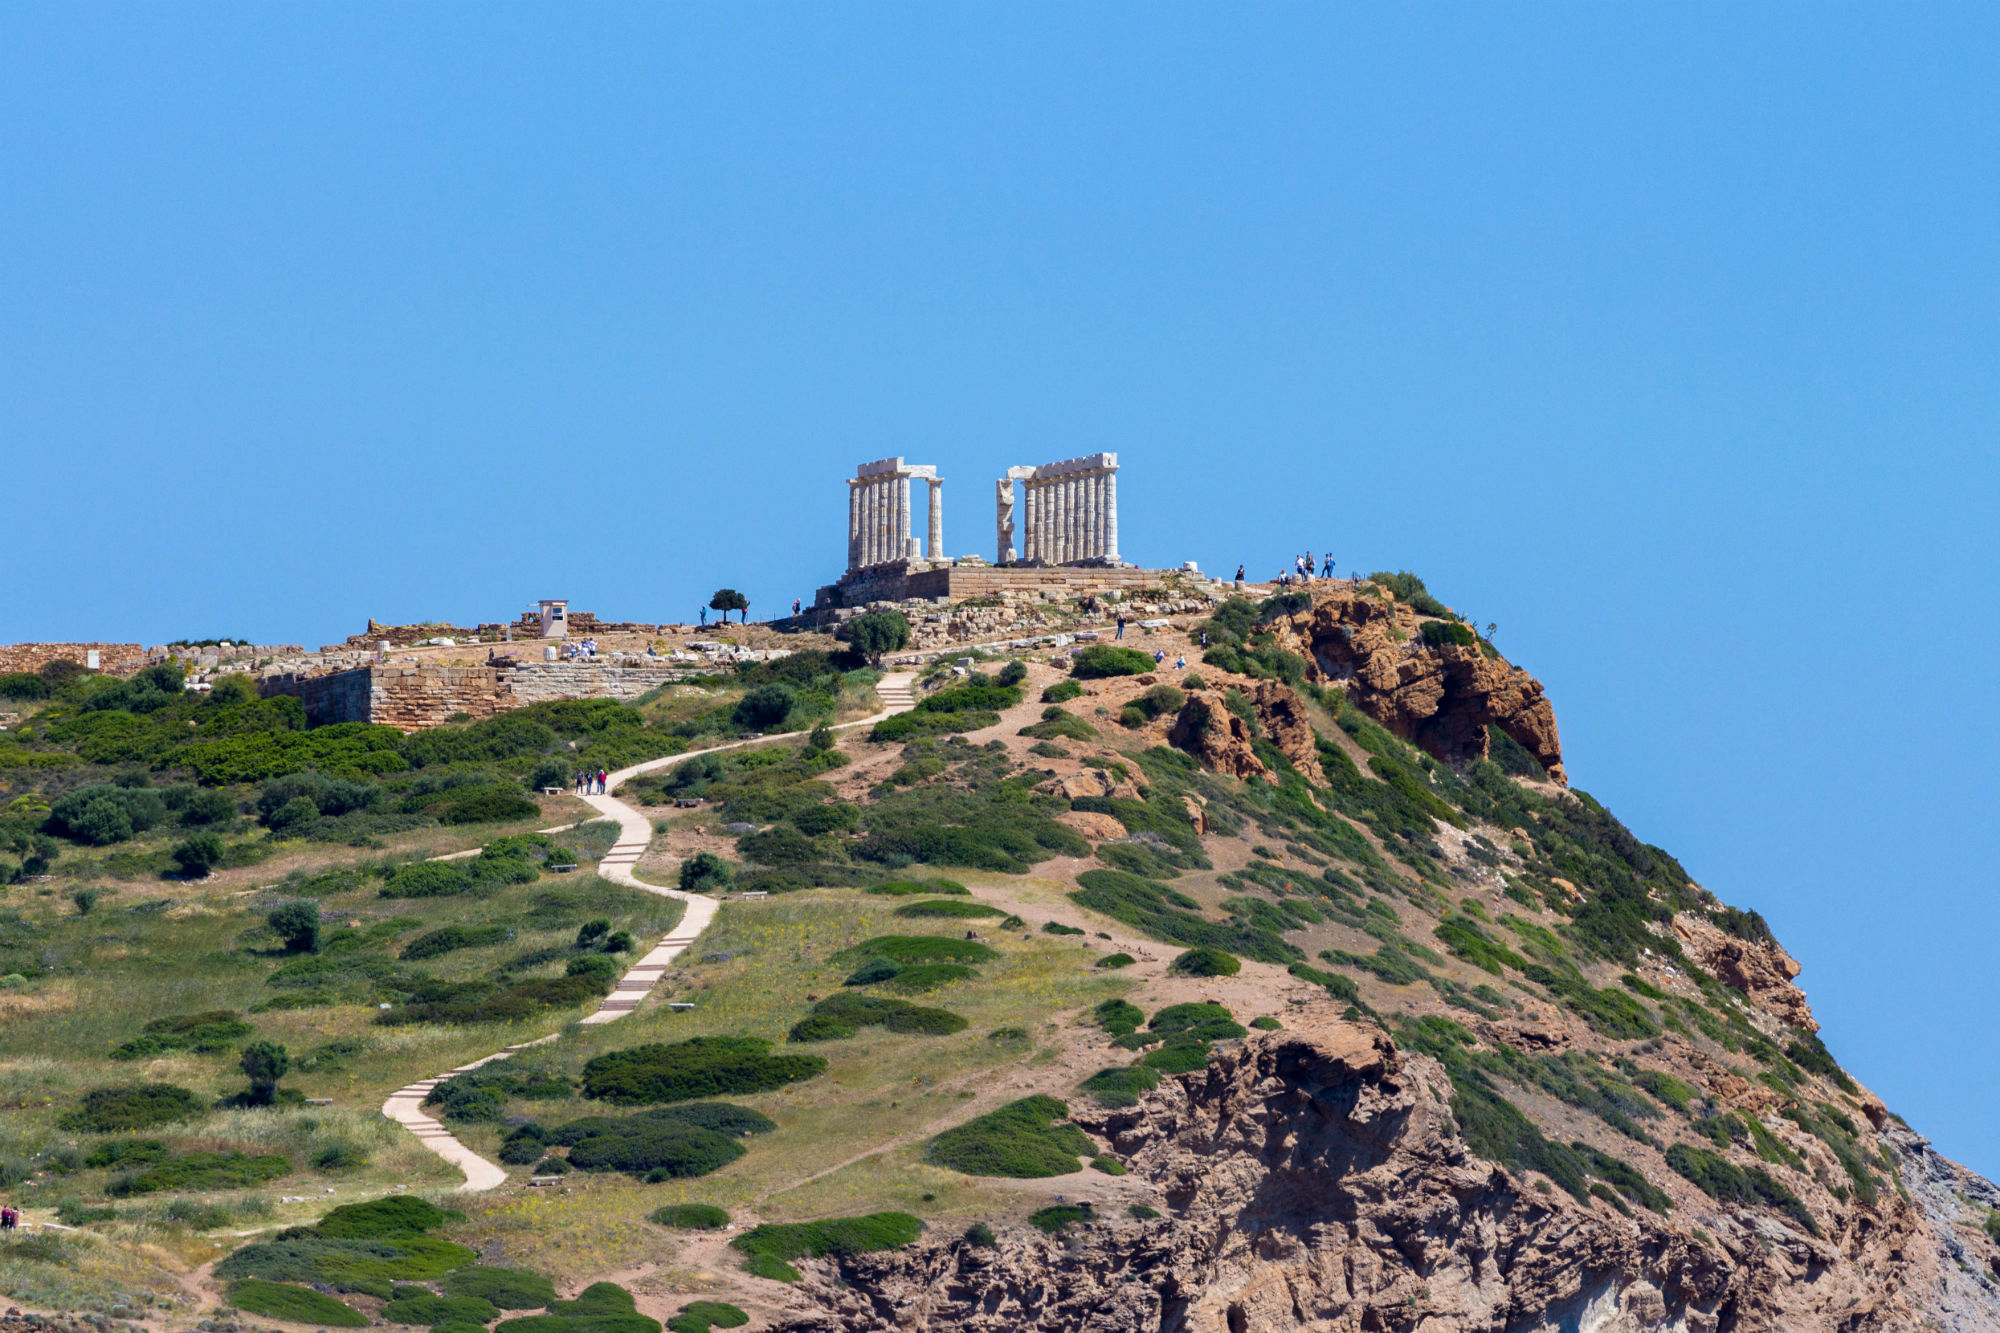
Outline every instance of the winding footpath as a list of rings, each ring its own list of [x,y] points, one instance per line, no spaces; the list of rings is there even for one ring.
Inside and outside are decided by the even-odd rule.
[[[646,815],[609,794],[580,797],[619,826],[618,839],[599,861],[598,875],[617,884],[682,901],[686,908],[678,925],[623,976],[598,1009],[579,1021],[584,1025],[602,1025],[633,1012],[662,978],[672,962],[701,936],[719,910],[716,899],[640,881],[633,871],[652,841],[652,826]],[[559,1032],[506,1047],[481,1059],[396,1090],[383,1105],[382,1114],[411,1131],[427,1148],[460,1170],[465,1177],[461,1192],[494,1190],[508,1179],[504,1168],[477,1155],[421,1109],[426,1098],[440,1081],[558,1039]],[[884,711],[831,728],[836,731],[868,726],[914,707],[914,672],[887,673],[876,687]],[[745,740],[647,761],[608,775],[607,794],[629,779],[706,755],[808,734],[797,732]]]

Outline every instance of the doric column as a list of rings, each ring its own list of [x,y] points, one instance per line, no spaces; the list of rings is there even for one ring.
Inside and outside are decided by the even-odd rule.
[[[1104,557],[1108,563],[1116,563],[1120,561],[1118,542],[1116,467],[1106,471],[1105,478],[1106,503],[1105,508],[1106,530]]]
[[[859,515],[859,490],[857,482],[851,479],[847,483],[849,490],[849,517],[847,547],[847,569],[851,571],[858,567],[860,522]]]
[[[1081,518],[1081,492],[1077,478],[1072,476],[1064,481],[1065,503],[1063,564],[1073,564],[1077,559],[1078,535]]]
[[[928,499],[928,530],[926,555],[933,560],[943,559],[942,488],[942,478],[930,478],[929,482]]]
[[[898,525],[895,558],[900,559],[907,558],[912,543],[911,536],[913,521],[911,477],[904,475],[898,477],[896,482],[898,513]]]
[[[1100,560],[1104,558],[1106,547],[1106,507],[1105,480],[1109,473],[1101,471],[1093,476],[1094,506],[1093,557]]]
[[[1026,560],[1033,561],[1040,558],[1039,520],[1040,516],[1039,487],[1031,477],[1022,481],[1021,497],[1022,511],[1022,549]]]
[[[867,563],[872,565],[881,562],[885,535],[884,490],[879,477],[869,481],[867,548]]]

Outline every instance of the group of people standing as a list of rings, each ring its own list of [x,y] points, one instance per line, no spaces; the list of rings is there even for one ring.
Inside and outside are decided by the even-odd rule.
[[[566,660],[585,659],[594,659],[597,655],[597,645],[594,638],[564,643],[561,656]]]
[[[19,1211],[11,1206],[0,1207],[0,1230],[9,1230],[18,1228],[20,1217]]]
[[[576,772],[574,776],[576,794],[605,794],[608,773],[601,768],[593,772],[587,769]]]

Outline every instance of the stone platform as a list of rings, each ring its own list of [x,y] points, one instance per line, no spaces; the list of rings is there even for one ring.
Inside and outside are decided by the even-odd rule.
[[[1007,596],[1064,600],[1110,593],[1128,594],[1161,586],[1170,576],[1177,580],[1202,578],[1182,572],[1119,566],[998,566],[910,560],[865,567],[845,575],[839,582],[818,589],[812,610],[822,614],[838,609],[863,607],[874,603],[916,600],[953,602]]]

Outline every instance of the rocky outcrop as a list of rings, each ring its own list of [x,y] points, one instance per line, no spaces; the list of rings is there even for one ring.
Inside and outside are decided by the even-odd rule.
[[[1230,712],[1220,691],[1190,691],[1169,733],[1169,744],[1188,753],[1204,766],[1218,773],[1241,778],[1263,776],[1268,770],[1254,752],[1252,732],[1248,722]]]
[[[1554,782],[1566,783],[1554,712],[1541,683],[1481,644],[1425,644],[1416,612],[1385,594],[1373,596],[1349,589],[1324,587],[1313,592],[1311,606],[1274,620],[1270,626],[1281,647],[1307,658],[1317,679],[1341,685],[1354,705],[1388,729],[1444,759],[1460,762],[1489,755],[1488,726],[1496,726],[1534,755]]]
[[[1269,769],[1254,751],[1254,733],[1249,722],[1230,711],[1220,691],[1191,691],[1169,732],[1169,743],[1185,751],[1211,770],[1242,778],[1267,775]],[[1325,778],[1318,759],[1316,738],[1303,701],[1290,688],[1276,681],[1259,681],[1247,692],[1263,735],[1312,783],[1324,786]]]
[[[1804,993],[1792,983],[1802,968],[1774,939],[1751,941],[1727,934],[1705,918],[1688,913],[1676,915],[1671,928],[1686,952],[1699,966],[1767,1012],[1793,1026],[1816,1032],[1819,1028]]]
[[[1908,1330],[1944,1313],[1937,1247],[1917,1210],[1899,1198],[1845,1221],[1826,1238],[1810,1237],[1761,1210],[1722,1210],[1670,1177],[1679,1205],[1668,1217],[1582,1206],[1469,1154],[1450,1113],[1451,1086],[1434,1060],[1399,1052],[1379,1030],[1332,1022],[1258,1037],[1216,1055],[1206,1070],[1169,1080],[1131,1110],[1080,1118],[1149,1185],[1169,1216],[1138,1222],[1109,1210],[1062,1239],[1014,1230],[989,1249],[945,1238],[900,1251],[811,1265],[799,1293],[813,1309],[776,1324],[795,1333],[851,1333],[878,1329],[975,1330],[982,1333],[1330,1331],[1395,1330],[1460,1333],[1579,1328],[1599,1333]],[[1947,1327],[1989,1328],[1997,1310],[1963,1280]]]

